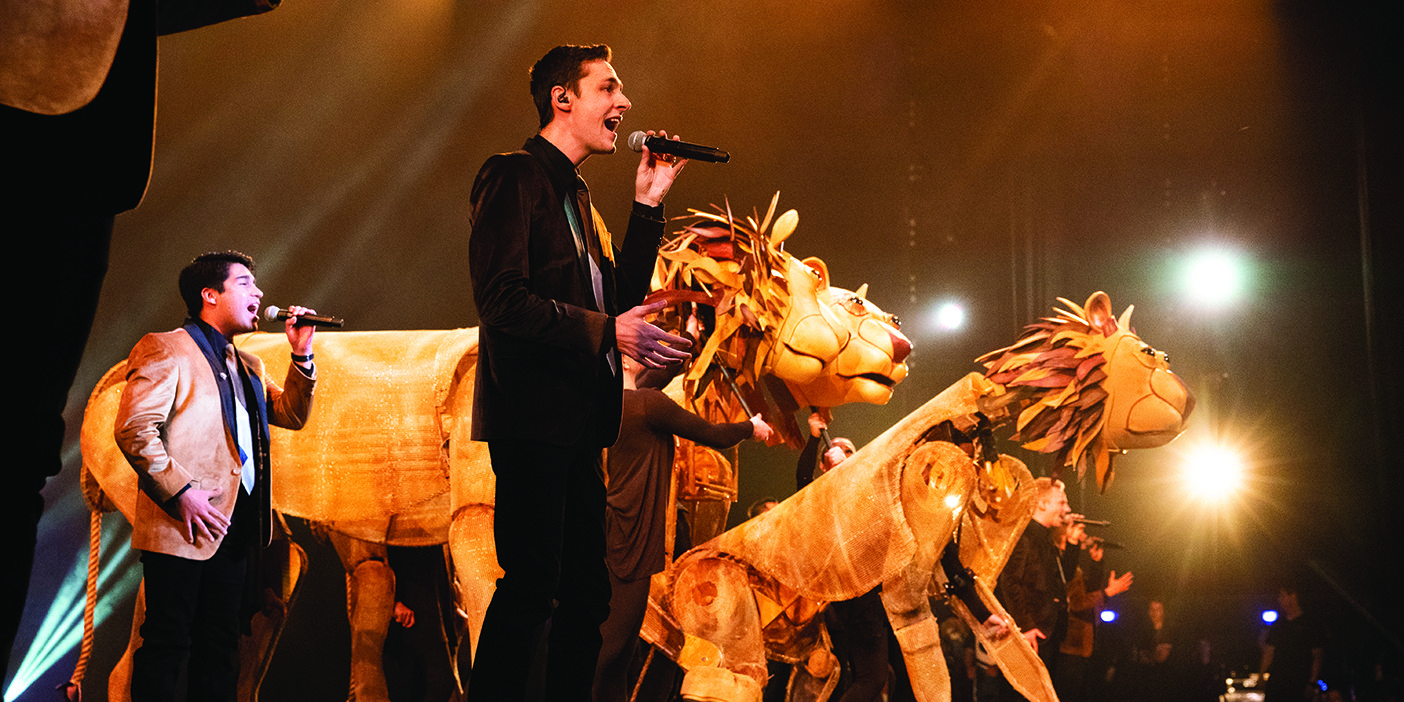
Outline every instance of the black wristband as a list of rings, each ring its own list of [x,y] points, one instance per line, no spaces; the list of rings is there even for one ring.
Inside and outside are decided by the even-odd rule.
[[[297,363],[307,363],[312,361],[314,357],[314,354],[310,353],[304,356],[292,352],[291,356],[292,360]]]

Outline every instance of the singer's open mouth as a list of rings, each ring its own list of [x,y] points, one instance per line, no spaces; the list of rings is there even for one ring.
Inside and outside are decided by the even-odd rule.
[[[622,120],[622,117],[616,117],[612,118],[607,118],[604,123],[604,125],[610,132],[616,132]]]

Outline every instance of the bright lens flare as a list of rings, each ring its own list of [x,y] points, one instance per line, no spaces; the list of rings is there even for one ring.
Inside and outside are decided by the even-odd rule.
[[[1202,501],[1211,502],[1221,502],[1230,498],[1242,488],[1244,479],[1244,467],[1242,459],[1235,451],[1220,446],[1210,446],[1195,450],[1187,456],[1183,471],[1188,490]]]
[[[933,312],[933,320],[937,328],[943,331],[956,331],[961,329],[965,326],[966,318],[966,311],[960,303],[954,302],[944,302]]]
[[[1187,261],[1183,274],[1182,282],[1186,294],[1191,301],[1202,307],[1210,309],[1223,309],[1238,301],[1245,286],[1246,266],[1240,255],[1230,250],[1212,249],[1199,252]]]

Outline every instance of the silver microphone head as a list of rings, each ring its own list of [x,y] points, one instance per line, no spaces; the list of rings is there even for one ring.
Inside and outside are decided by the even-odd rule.
[[[263,315],[266,320],[272,322],[279,321],[278,315],[281,311],[279,307],[275,306],[268,306],[265,310]]]
[[[641,152],[648,136],[645,131],[634,131],[628,138],[627,142],[630,149],[636,152]]]

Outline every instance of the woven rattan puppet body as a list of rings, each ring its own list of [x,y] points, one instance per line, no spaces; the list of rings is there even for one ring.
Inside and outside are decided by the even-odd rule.
[[[958,553],[985,608],[1010,620],[990,591],[1032,512],[1031,475],[1019,461],[995,454],[991,429],[1012,424],[1027,448],[1055,454],[1060,464],[1079,471],[1093,467],[1100,486],[1110,483],[1112,452],[1162,445],[1181,433],[1193,403],[1186,386],[1168,370],[1166,359],[1129,331],[1130,309],[1117,321],[1105,294],[1097,293],[1082,308],[1064,299],[1067,310],[1031,326],[1017,345],[983,356],[987,373],[968,375],[868,444],[838,467],[766,513],[684,554],[672,571],[655,576],[653,608],[644,635],[685,668],[684,698],[698,700],[759,701],[766,679],[766,655],[800,664],[790,682],[791,699],[825,699],[834,686],[833,663],[816,616],[827,602],[855,597],[881,584],[883,603],[904,655],[918,701],[949,700],[949,679],[928,598],[942,595],[950,570],[937,566],[947,543],[958,538]],[[994,638],[957,598],[950,602],[994,656],[1012,685],[1031,700],[1056,701],[1047,672],[1025,639],[1012,629]]]

